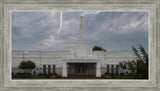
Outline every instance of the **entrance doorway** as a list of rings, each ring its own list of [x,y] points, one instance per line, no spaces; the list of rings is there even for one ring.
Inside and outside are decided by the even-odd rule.
[[[68,76],[71,77],[95,77],[96,75],[96,63],[68,63],[67,66]]]

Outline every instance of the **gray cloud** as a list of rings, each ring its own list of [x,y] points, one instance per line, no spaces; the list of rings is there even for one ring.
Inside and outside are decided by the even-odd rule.
[[[73,47],[77,41],[78,35],[79,35],[79,31],[80,15],[84,12],[63,12],[63,26],[61,31],[59,35],[57,34],[60,24],[60,12],[14,12],[12,15],[12,33],[13,49],[30,50],[66,50],[69,48]],[[83,20],[84,26],[84,36],[86,40],[86,43],[91,46],[98,45],[102,46],[108,50],[116,51],[131,50],[131,45],[138,46],[136,45],[141,44],[146,48],[144,49],[148,49],[148,13],[144,12],[101,12],[97,14],[89,14],[85,15]]]

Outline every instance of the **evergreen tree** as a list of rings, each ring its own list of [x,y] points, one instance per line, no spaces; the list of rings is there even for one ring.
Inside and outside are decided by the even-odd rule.
[[[106,52],[106,49],[103,48],[99,46],[94,46],[92,49],[92,51],[102,51]]]

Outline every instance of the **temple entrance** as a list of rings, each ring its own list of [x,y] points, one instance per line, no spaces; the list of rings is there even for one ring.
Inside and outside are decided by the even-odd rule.
[[[95,77],[96,75],[96,63],[68,63],[67,66],[67,72],[68,70],[67,74],[68,72],[68,77]]]

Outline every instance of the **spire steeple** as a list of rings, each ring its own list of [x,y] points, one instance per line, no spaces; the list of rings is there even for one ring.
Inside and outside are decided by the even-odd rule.
[[[86,44],[84,43],[83,30],[83,25],[82,20],[83,22],[83,16],[80,17],[81,20],[79,32],[79,35],[78,44]]]
[[[83,22],[82,24],[83,20],[83,18],[81,15],[80,19],[80,23],[79,32],[78,42],[73,49],[73,50],[70,51],[75,55],[73,56],[77,58],[79,57],[82,58],[80,57],[84,57],[88,56],[88,48],[89,48],[86,44],[84,40],[83,33]]]
[[[81,18],[81,24],[83,20],[83,16],[79,17]]]

